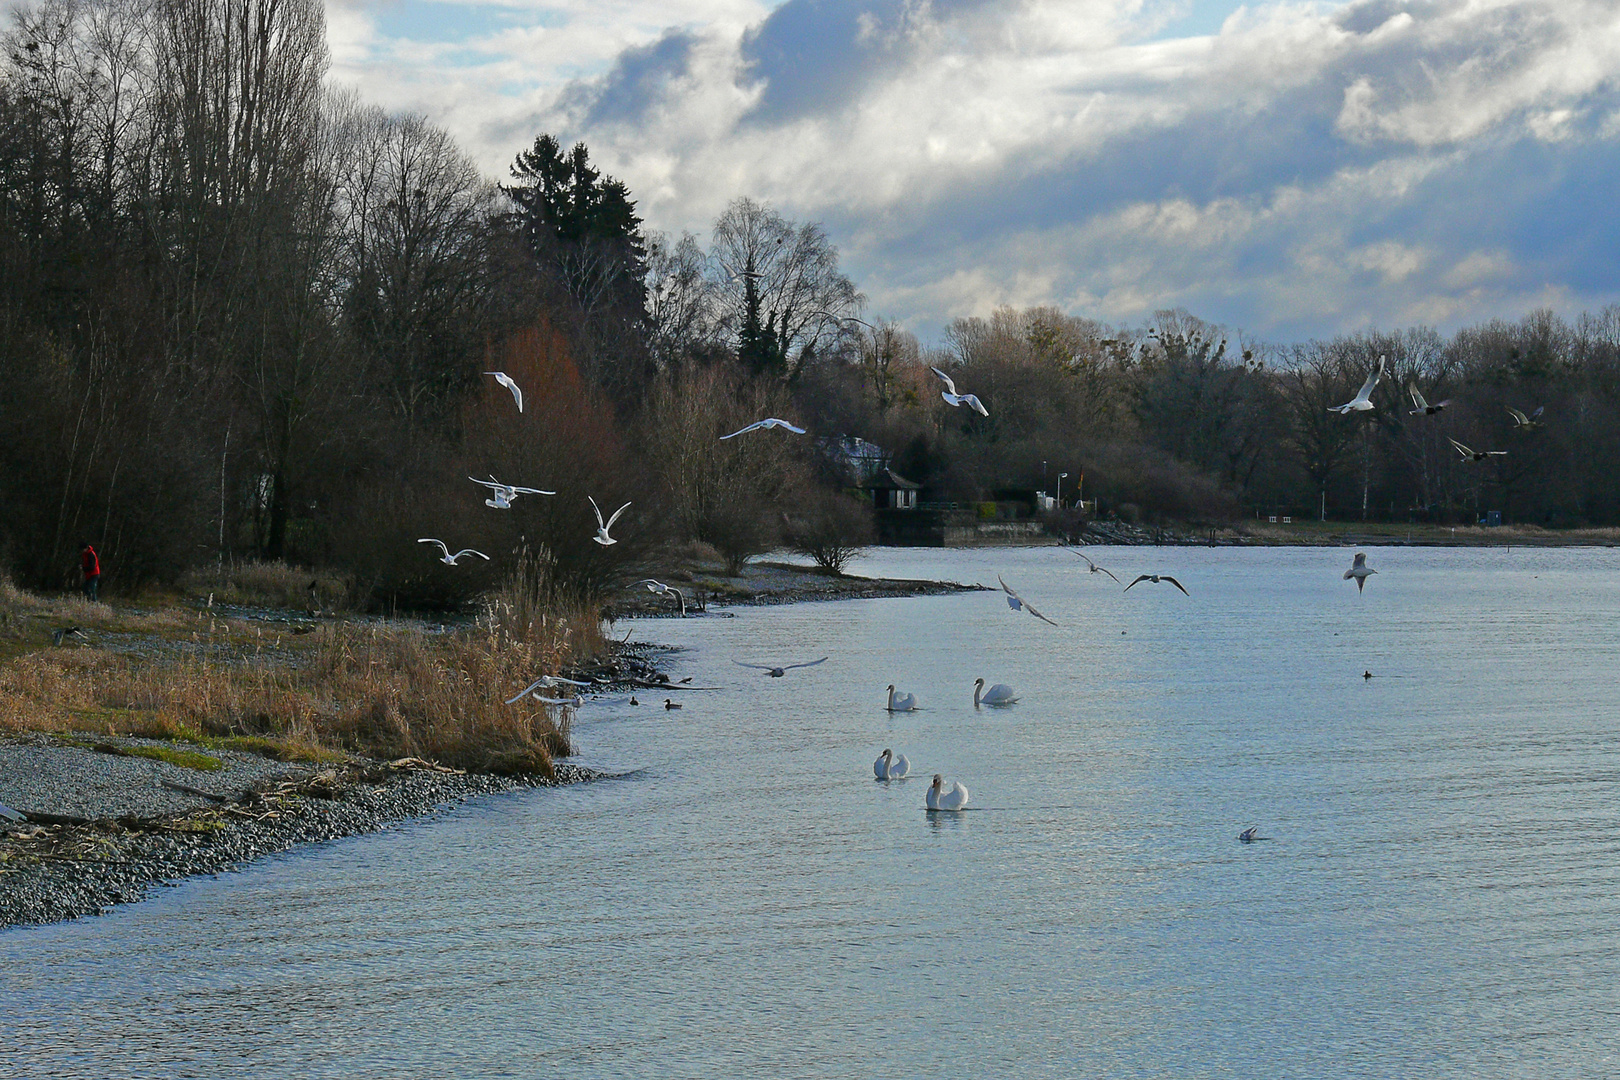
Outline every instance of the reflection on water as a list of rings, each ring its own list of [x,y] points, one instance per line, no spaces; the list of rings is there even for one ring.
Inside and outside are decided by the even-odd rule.
[[[97,920],[0,933],[6,977],[0,1075],[43,1076],[1026,1076],[1349,1076],[1604,1075],[1620,1053],[1613,1017],[1620,958],[1620,757],[1615,748],[1620,557],[1610,550],[1370,550],[1367,593],[1342,580],[1348,550],[1146,549],[1093,550],[1115,573],[1172,572],[1189,588],[1121,591],[1060,550],[882,552],[859,572],[994,583],[997,572],[1061,626],[1010,612],[998,593],[739,610],[736,618],[641,622],[636,637],[682,645],[671,672],[723,690],[684,693],[685,709],[586,707],[576,728],[587,763],[635,774],[586,787],[494,797],[383,834],[300,850],[217,880],[195,880]],[[970,812],[927,814],[922,798],[934,771],[972,788]],[[974,710],[971,681],[978,676],[1020,691],[1013,708]],[[875,783],[870,762],[887,745],[913,761],[909,780]],[[793,662],[829,653],[830,662],[773,680],[729,661]],[[887,714],[885,685],[919,694],[920,712]],[[1253,824],[1267,843],[1236,841]]]

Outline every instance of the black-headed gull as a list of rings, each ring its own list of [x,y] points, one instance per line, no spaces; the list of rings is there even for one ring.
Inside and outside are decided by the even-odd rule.
[[[493,376],[499,384],[505,387],[511,392],[519,412],[523,412],[523,405],[522,390],[511,377],[502,371],[486,371],[484,374]]]
[[[1479,462],[1490,456],[1506,456],[1507,451],[1475,451],[1454,439],[1447,439],[1459,452],[1462,460],[1466,462]]]
[[[1142,574],[1123,590],[1127,591],[1136,584],[1145,581],[1152,583],[1170,583],[1185,594],[1191,596],[1179,581],[1170,575],[1156,574]]]
[[[1115,581],[1116,583],[1120,583],[1117,577],[1110,571],[1097,564],[1088,557],[1079,551],[1073,548],[1065,548],[1073,553],[1087,562],[1090,573],[1095,574],[1100,573],[1105,574]]]
[[[1009,608],[1015,611],[1023,610],[1035,617],[1054,626],[1058,625],[1032,607],[998,575],[998,581],[1005,593]]]
[[[1374,407],[1370,400],[1371,395],[1384,372],[1385,357],[1381,356],[1377,367],[1370,373],[1357,395],[1350,401],[1340,406],[1330,407],[1327,411],[1339,413],[1346,416],[1350,411],[1371,411]]]
[[[628,501],[616,511],[604,522],[600,509],[592,497],[588,496],[598,522],[597,534],[592,539],[600,545],[607,546],[619,542],[608,535],[608,531],[623,513],[632,504]]]
[[[678,602],[682,616],[687,615],[683,591],[676,588],[657,581],[653,579],[643,579],[627,587],[632,588],[645,585],[651,592],[674,597]]]
[[[730,434],[720,437],[720,441],[727,440],[743,434],[762,429],[781,427],[795,434],[805,434],[805,429],[778,418],[768,418],[751,424]]]
[[[735,665],[766,671],[771,678],[779,678],[784,676],[787,670],[819,665],[829,659],[825,656],[815,661],[776,666],[755,664],[732,660]]]
[[[1366,578],[1378,572],[1367,566],[1365,553],[1359,552],[1354,554],[1352,567],[1345,571],[1343,579],[1347,580],[1353,578],[1357,581],[1358,588],[1358,594],[1363,590]]]
[[[485,505],[499,509],[509,509],[518,494],[532,494],[552,496],[557,492],[519,486],[502,484],[491,475],[489,481],[468,477],[475,483],[491,488],[493,497],[485,500]]]
[[[973,394],[957,394],[953,379],[937,367],[930,367],[932,371],[943,380],[946,386],[946,390],[942,392],[942,397],[948,404],[958,407],[962,405],[967,405],[982,416],[988,416],[988,411],[977,396]]]
[[[439,561],[447,565],[457,565],[457,560],[463,556],[474,555],[489,561],[489,556],[474,549],[464,549],[453,554],[449,550],[447,546],[442,541],[432,538],[420,538],[417,543],[430,543],[439,546],[443,554]]]
[[[1450,398],[1430,405],[1418,389],[1415,380],[1409,383],[1409,392],[1415,408],[1409,411],[1409,415],[1434,415],[1450,405]]]
[[[538,679],[512,698],[506,700],[505,704],[514,704],[531,695],[537,700],[550,704],[576,704],[580,699],[577,693],[574,699],[554,699],[542,697],[536,692],[541,688],[567,685],[577,687],[590,687],[591,683],[568,679],[563,677],[547,675]]]

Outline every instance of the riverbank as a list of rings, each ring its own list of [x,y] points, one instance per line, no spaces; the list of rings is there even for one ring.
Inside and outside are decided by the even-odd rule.
[[[1620,529],[1605,528],[1550,530],[1531,525],[1476,526],[1447,526],[1424,524],[1330,522],[1280,519],[1276,521],[1245,520],[1220,526],[1157,526],[1105,521],[1089,521],[1072,528],[1067,539],[1081,544],[1131,546],[1291,546],[1584,547],[1612,547],[1620,545]]]
[[[658,580],[682,592],[682,601],[639,586],[624,590],[603,613],[609,617],[671,617],[680,615],[683,600],[687,614],[715,614],[730,606],[755,606],[838,600],[911,597],[983,590],[983,585],[918,579],[869,578],[856,574],[835,574],[810,566],[769,560],[747,563],[738,577],[726,577],[717,563],[689,562],[664,569]]]

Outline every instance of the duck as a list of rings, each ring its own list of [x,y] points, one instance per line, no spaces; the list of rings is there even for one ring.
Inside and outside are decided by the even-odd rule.
[[[960,782],[953,782],[949,788],[944,788],[941,774],[935,773],[932,783],[925,796],[926,809],[933,811],[957,811],[965,808],[969,798],[969,790]]]
[[[887,687],[888,695],[887,710],[891,712],[898,711],[913,711],[917,709],[917,700],[914,694],[907,693],[903,694],[897,694],[895,685],[891,684]]]
[[[670,699],[666,698],[664,705],[665,710],[675,710],[683,708],[683,705],[679,703],[675,703]]]
[[[977,678],[974,685],[974,704],[976,708],[982,705],[1000,706],[1015,703],[1018,699],[1014,690],[1006,684],[994,684],[987,690],[982,690],[985,684],[984,678]]]
[[[909,772],[909,760],[903,755],[894,755],[891,749],[886,748],[873,764],[874,772],[877,779],[885,781],[904,778]]]

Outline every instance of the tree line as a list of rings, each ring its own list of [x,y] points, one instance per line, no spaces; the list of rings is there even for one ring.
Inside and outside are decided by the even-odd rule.
[[[1215,518],[1267,507],[1450,521],[1490,508],[1544,523],[1613,523],[1620,511],[1614,423],[1620,315],[1612,310],[1568,324],[1545,313],[1441,337],[1424,329],[1278,347],[1240,343],[1184,312],[1162,312],[1146,328],[1120,329],[1042,308],[955,321],[935,349],[888,321],[864,321],[865,303],[824,230],[739,197],[703,239],[646,230],[628,187],[593,166],[587,149],[541,133],[497,185],[444,132],[417,115],[392,115],[328,87],[323,6],[316,0],[45,0],[16,13],[0,53],[0,566],[34,587],[66,584],[80,539],[101,550],[111,585],[129,588],[211,563],[248,556],[344,567],[369,597],[448,602],[488,585],[499,566],[446,573],[414,543],[423,535],[545,564],[549,580],[595,595],[654,550],[694,540],[714,545],[733,565],[784,540],[861,534],[830,439],[858,435],[892,452],[894,468],[942,500],[981,501],[1085,472],[1085,493],[1126,514]],[[1392,366],[1369,417],[1326,414],[1382,354]],[[633,507],[615,547],[595,546],[588,496]],[[810,436],[716,441],[763,414],[796,417]],[[490,512],[470,476],[558,491]],[[944,406],[934,366],[989,403],[989,418]],[[1410,417],[1400,405],[1413,379],[1432,400],[1454,399],[1439,416]],[[1463,468],[1443,436],[1512,453]],[[1508,428],[1506,406],[1547,408],[1534,434]],[[526,390],[523,411],[484,373],[505,370]]]

